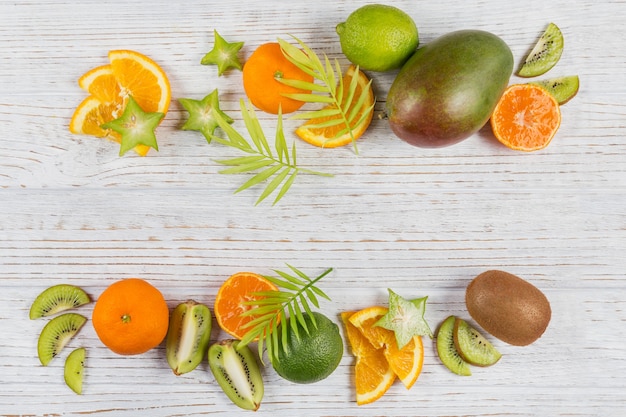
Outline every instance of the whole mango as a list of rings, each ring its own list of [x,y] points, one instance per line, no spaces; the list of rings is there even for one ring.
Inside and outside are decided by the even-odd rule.
[[[509,82],[513,69],[513,55],[507,44],[499,37],[489,32],[477,30],[461,30],[444,35],[417,50],[401,69],[390,88],[386,103],[386,112],[390,126],[395,135],[415,146],[432,148],[448,146],[466,139],[484,126]]]

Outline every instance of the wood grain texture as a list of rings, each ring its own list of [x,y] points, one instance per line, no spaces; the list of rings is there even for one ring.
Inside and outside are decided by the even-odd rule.
[[[239,71],[218,78],[216,68],[198,64],[212,46],[214,28],[230,41],[244,41],[243,59],[262,43],[294,35],[347,66],[333,28],[364,1],[337,1],[151,2],[41,0],[0,3],[0,331],[0,415],[194,416],[239,413],[218,388],[205,363],[192,373],[176,378],[166,364],[164,346],[137,357],[119,357],[103,347],[88,324],[71,344],[89,348],[84,395],[76,396],[63,383],[61,358],[42,368],[36,356],[37,336],[45,321],[29,321],[28,309],[38,293],[52,284],[67,282],[82,286],[94,298],[114,280],[130,276],[144,277],[160,288],[171,307],[189,298],[211,304],[222,280],[241,269],[269,273],[288,262],[313,275],[333,266],[334,270],[320,285],[333,299],[322,304],[321,311],[338,321],[338,312],[386,302],[388,287],[407,297],[429,296],[426,318],[433,328],[450,313],[468,317],[464,302],[465,285],[485,269],[503,269],[527,279],[546,292],[554,314],[547,332],[536,344],[521,348],[494,341],[505,357],[493,368],[474,368],[472,378],[456,377],[440,364],[432,343],[426,341],[424,371],[410,392],[397,384],[375,404],[359,407],[354,403],[352,358],[347,351],[337,371],[322,383],[302,386],[282,381],[271,368],[265,368],[266,395],[258,416],[622,416],[626,414],[626,351],[623,346],[626,300],[624,249],[626,245],[626,51],[622,34],[626,1],[480,1],[472,4],[450,1],[388,1],[408,12],[418,24],[422,44],[454,29],[479,28],[499,34],[511,47],[517,66],[550,20],[560,25],[567,43],[561,61],[548,75],[580,74],[581,88],[576,98],[564,106],[562,126],[548,149],[532,154],[516,153],[498,145],[488,127],[456,146],[433,150],[416,149],[395,138],[384,120],[376,118],[354,154],[351,148],[328,150],[297,144],[302,166],[334,174],[333,179],[302,175],[279,205],[255,204],[259,189],[232,194],[245,178],[220,174],[216,160],[237,155],[232,150],[207,142],[199,133],[179,130],[187,115],[175,98],[201,98],[217,87],[222,108],[242,126],[237,103],[243,96]],[[120,158],[115,143],[70,134],[67,127],[73,111],[84,96],[75,81],[88,69],[105,63],[108,50],[131,48],[153,57],[170,76],[173,99],[171,109],[157,133],[160,151],[143,158],[130,155]],[[372,74],[380,114],[395,74]],[[259,114],[263,128],[273,133],[276,117]],[[213,339],[225,338],[214,325]],[[93,304],[81,309],[88,316]],[[288,131],[297,125],[288,119]]]

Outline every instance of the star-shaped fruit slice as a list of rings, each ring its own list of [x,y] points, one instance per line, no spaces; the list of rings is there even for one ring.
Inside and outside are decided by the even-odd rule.
[[[405,299],[388,288],[389,296],[389,305],[388,312],[374,324],[394,332],[399,349],[401,349],[412,340],[413,336],[422,336],[426,335],[432,338],[432,332],[424,317],[427,297],[425,297],[410,301]]]
[[[231,68],[235,68],[241,71],[243,67],[243,63],[239,60],[238,55],[239,50],[243,47],[244,42],[236,42],[230,43],[223,39],[215,29],[214,32],[214,48],[204,56],[201,61],[201,64],[206,65],[217,65],[218,69],[218,76],[220,76],[226,71]]]
[[[201,132],[209,143],[210,143],[215,130],[218,126],[218,122],[215,116],[216,113],[229,123],[233,123],[233,119],[224,113],[219,107],[218,90],[216,89],[201,100],[197,100],[188,98],[182,98],[178,100],[181,104],[189,113],[189,117],[182,127],[183,130],[192,130]]]
[[[143,145],[151,147],[158,151],[158,146],[155,133],[156,128],[165,114],[161,112],[144,112],[132,96],[130,96],[122,116],[118,118],[106,123],[101,126],[104,129],[109,129],[113,130],[121,135],[120,157],[128,151],[139,145]]]

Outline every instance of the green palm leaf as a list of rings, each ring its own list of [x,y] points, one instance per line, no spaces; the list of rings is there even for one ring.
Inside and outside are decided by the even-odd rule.
[[[272,276],[263,276],[281,289],[274,291],[266,291],[254,293],[259,299],[243,302],[251,308],[241,315],[253,318],[245,326],[246,332],[239,345],[244,346],[258,339],[258,346],[259,356],[263,358],[263,349],[265,348],[271,361],[277,360],[279,349],[286,349],[287,322],[296,337],[300,337],[300,331],[309,331],[305,320],[305,315],[309,317],[315,325],[315,318],[312,314],[311,304],[318,308],[319,304],[318,296],[329,300],[331,299],[316,286],[317,282],[330,273],[333,268],[329,268],[316,278],[312,279],[295,267],[287,264],[292,273],[274,270],[278,277]],[[285,323],[281,328],[281,337],[278,336],[278,323]]]
[[[353,77],[349,86],[344,85],[341,68],[338,59],[331,61],[325,53],[322,59],[300,39],[293,37],[300,47],[295,46],[282,39],[277,39],[286,58],[304,72],[310,75],[322,85],[305,81],[286,79],[279,79],[283,83],[304,90],[309,90],[313,93],[304,93],[286,94],[287,97],[308,103],[321,103],[327,105],[321,109],[297,114],[292,118],[296,119],[307,120],[324,117],[341,115],[341,117],[329,122],[316,124],[311,127],[327,127],[341,124],[345,127],[339,130],[335,137],[348,133],[351,137],[354,149],[358,153],[353,127],[359,125],[353,122],[357,114],[362,111],[367,115],[373,110],[373,105],[365,110],[365,106],[371,81],[361,94],[357,95],[358,77]]]
[[[212,139],[216,142],[239,150],[250,155],[215,161],[228,167],[218,172],[224,174],[257,173],[243,183],[234,193],[237,193],[265,183],[265,186],[255,204],[259,204],[272,194],[277,191],[273,204],[277,203],[289,190],[299,173],[305,173],[322,176],[331,176],[333,175],[302,168],[297,165],[296,154],[296,146],[294,142],[290,151],[285,138],[283,126],[282,116],[279,112],[273,150],[270,145],[252,106],[246,106],[243,100],[240,100],[240,107],[242,115],[250,140],[246,140],[226,119],[219,114],[215,114],[215,118],[218,125],[226,134],[226,139],[212,134]]]

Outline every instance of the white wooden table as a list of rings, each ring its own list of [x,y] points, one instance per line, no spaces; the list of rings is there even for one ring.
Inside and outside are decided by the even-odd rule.
[[[499,146],[488,127],[456,146],[433,150],[414,148],[395,138],[384,120],[375,119],[355,154],[350,147],[324,150],[297,143],[302,165],[335,174],[331,179],[303,175],[278,205],[254,205],[259,189],[232,194],[245,177],[220,175],[216,159],[238,155],[218,144],[209,145],[199,133],[179,130],[187,115],[175,99],[185,97],[198,99],[218,87],[223,108],[241,126],[238,100],[243,97],[240,72],[232,71],[219,78],[215,67],[200,66],[200,59],[212,48],[214,28],[229,41],[245,41],[242,56],[247,58],[259,44],[294,35],[347,66],[333,28],[365,1],[224,1],[152,2],[39,0],[0,2],[0,415],[187,416],[240,413],[221,392],[205,364],[190,374],[176,378],[166,364],[163,346],[137,357],[116,356],[101,345],[89,324],[70,345],[89,348],[84,394],[78,397],[63,384],[62,359],[42,368],[36,354],[37,336],[44,322],[27,319],[33,297],[50,285],[65,282],[83,287],[94,299],[112,281],[133,275],[147,279],[162,291],[170,306],[189,298],[211,304],[223,279],[243,269],[268,274],[290,263],[313,275],[333,266],[334,272],[319,285],[333,298],[320,309],[339,323],[338,312],[386,303],[388,287],[406,297],[430,296],[426,316],[433,329],[450,313],[469,318],[464,305],[464,288],[472,277],[489,268],[503,269],[527,279],[544,291],[552,303],[553,317],[546,334],[533,345],[518,348],[493,340],[505,356],[495,367],[478,369],[468,379],[451,374],[438,360],[432,342],[426,341],[425,364],[418,383],[409,392],[398,383],[378,402],[358,408],[354,402],[352,357],[346,353],[337,371],[323,382],[299,386],[280,379],[271,368],[265,369],[266,393],[259,415],[426,416],[626,416],[626,291],[624,251],[626,242],[626,54],[623,18],[626,14],[626,1],[554,0],[457,2],[451,1],[387,1],[410,13],[418,25],[422,44],[454,29],[477,28],[497,33],[511,46],[517,65],[549,22],[559,24],[567,42],[561,61],[548,75],[580,74],[581,89],[577,97],[563,107],[562,127],[547,150],[526,155]],[[130,153],[120,158],[115,143],[68,133],[69,118],[84,95],[75,82],[84,71],[107,62],[107,51],[120,48],[135,49],[158,61],[170,77],[173,99],[170,112],[157,132],[160,150],[142,159]],[[395,74],[372,74],[380,112]],[[264,128],[273,133],[276,117],[260,114]],[[215,324],[212,340],[225,338]],[[88,316],[94,305],[82,309]]]

